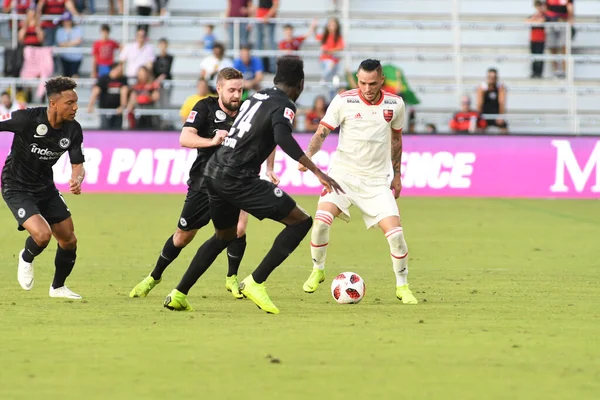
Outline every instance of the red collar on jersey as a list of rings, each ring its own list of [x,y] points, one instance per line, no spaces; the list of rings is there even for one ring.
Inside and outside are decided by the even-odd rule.
[[[377,103],[373,104],[371,103],[363,97],[362,93],[359,88],[358,93],[359,97],[363,102],[364,103],[369,106],[376,106],[380,105],[383,101],[384,99],[384,94],[383,90],[380,90],[380,98]]]

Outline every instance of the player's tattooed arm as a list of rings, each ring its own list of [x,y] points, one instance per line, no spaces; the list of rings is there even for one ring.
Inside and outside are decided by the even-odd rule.
[[[83,163],[79,164],[72,164],[72,173],[71,178],[69,182],[71,187],[69,188],[70,192],[76,195],[81,194],[81,185],[85,177],[85,171]]]
[[[306,153],[308,157],[311,157],[317,153],[321,148],[326,137],[330,134],[331,130],[323,124],[320,124],[316,132],[311,139]]]
[[[401,129],[397,131],[393,130],[392,135],[391,145],[392,151],[391,158],[393,167],[394,175],[400,175],[401,169],[402,147],[402,131]]]

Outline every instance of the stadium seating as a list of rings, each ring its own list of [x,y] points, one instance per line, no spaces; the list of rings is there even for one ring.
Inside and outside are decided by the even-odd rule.
[[[477,85],[483,81],[487,68],[496,67],[508,89],[508,111],[513,119],[511,131],[538,132],[547,129],[539,122],[551,116],[566,119],[575,112],[590,125],[581,124],[581,132],[594,132],[598,101],[600,97],[600,44],[597,40],[600,25],[592,25],[600,14],[600,2],[592,0],[578,0],[576,8],[577,22],[586,25],[579,29],[572,51],[576,55],[573,74],[575,87],[572,96],[565,88],[567,82],[549,77],[550,61],[546,66],[547,79],[531,81],[528,44],[529,30],[522,22],[532,11],[530,1],[503,0],[501,8],[494,0],[460,0],[460,50],[464,57],[459,74],[453,54],[455,36],[451,19],[453,2],[448,0],[375,0],[365,1],[349,0],[351,22],[347,29],[348,68],[354,69],[361,58],[372,55],[401,67],[422,102],[416,109],[419,129],[428,121],[436,123],[442,132],[451,115],[458,107],[458,98],[461,93],[474,94]],[[170,0],[169,9],[173,17],[199,17],[191,24],[182,24],[170,22],[150,25],[150,38],[155,41],[161,37],[168,37],[174,57],[173,74],[178,81],[197,80],[200,60],[204,53],[199,46],[205,23],[211,21],[216,23],[216,37],[226,39],[225,28],[221,18],[224,13],[226,0],[201,1]],[[311,18],[319,18],[323,23],[332,13],[330,1],[316,0],[290,1],[282,0],[279,17],[294,23],[299,33],[307,29]],[[308,82],[306,91],[298,101],[301,106],[308,107],[316,95],[327,91],[319,84],[318,43],[312,38],[303,48]],[[124,36],[122,23],[112,22],[112,36],[118,40],[134,37],[135,23],[130,23]],[[172,103],[174,110],[190,93],[190,85],[183,82],[173,90]],[[99,29],[100,20],[93,23],[83,23],[85,46],[89,48]],[[84,76],[90,72],[90,57],[86,56],[81,69]],[[98,14],[107,9],[106,1],[97,1]],[[84,100],[89,92],[90,81],[82,87],[81,96]],[[455,87],[458,74],[462,81],[462,87]],[[267,75],[265,85],[273,78]],[[88,120],[91,125],[96,121]]]

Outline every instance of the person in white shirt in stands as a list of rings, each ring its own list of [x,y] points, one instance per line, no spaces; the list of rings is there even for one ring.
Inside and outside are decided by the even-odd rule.
[[[310,143],[306,155],[311,157],[318,152],[329,133],[340,126],[338,147],[330,165],[329,175],[339,183],[345,193],[323,192],[319,200],[311,236],[311,253],[313,261],[313,271],[303,286],[304,292],[313,293],[324,279],[324,268],[331,224],[336,217],[346,221],[350,219],[350,206],[354,205],[360,210],[367,228],[379,226],[385,235],[390,247],[392,264],[396,279],[396,297],[405,304],[418,304],[417,300],[411,292],[407,281],[408,269],[407,261],[408,250],[401,225],[398,207],[395,199],[399,197],[402,188],[401,179],[402,133],[405,116],[405,107],[402,98],[381,90],[385,80],[379,60],[367,59],[360,64],[358,72],[358,88],[335,96]],[[390,186],[390,173],[393,169],[393,176]],[[307,169],[299,165],[301,172]]]
[[[233,61],[230,59],[225,57],[225,49],[223,44],[217,41],[213,46],[212,52],[213,54],[206,57],[201,61],[200,68],[200,78],[206,80],[213,91],[216,87],[216,77],[221,70],[225,68],[234,68]]]
[[[134,79],[137,77],[137,73],[140,67],[145,66],[150,70],[152,70],[152,65],[155,60],[155,51],[153,45],[147,42],[147,36],[146,31],[142,29],[138,29],[136,33],[136,41],[125,45],[119,56],[119,62],[124,63],[125,71],[125,76],[129,79]]]
[[[5,91],[1,93],[0,98],[0,115],[9,114],[13,112],[18,110],[25,109],[26,105],[17,101],[12,101],[11,97],[9,93]]]

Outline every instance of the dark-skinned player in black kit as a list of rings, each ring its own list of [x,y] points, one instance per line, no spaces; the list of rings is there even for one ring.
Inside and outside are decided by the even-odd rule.
[[[49,102],[48,106],[20,110],[0,116],[0,131],[14,132],[13,142],[2,172],[2,196],[18,223],[18,230],[27,230],[29,235],[19,256],[17,277],[19,283],[24,290],[32,290],[34,283],[34,260],[48,245],[53,235],[58,243],[55,259],[55,275],[49,290],[49,297],[73,299],[81,299],[81,296],[70,290],[64,283],[75,265],[77,243],[70,211],[64,199],[54,184],[52,167],[64,153],[68,152],[72,168],[69,191],[73,194],[79,195],[85,174],[82,144],[83,140],[82,128],[75,119],[78,108],[78,96],[75,90],[77,85],[74,80],[64,77],[57,77],[46,81],[46,92]]]
[[[343,192],[339,185],[317,167],[304,153],[292,135],[292,126],[296,111],[295,102],[302,92],[304,85],[303,61],[290,55],[277,59],[277,72],[274,79],[275,87],[259,91],[243,103],[227,138],[207,163],[204,174],[208,188],[211,218],[215,227],[215,234],[200,247],[179,284],[165,299],[164,306],[169,309],[179,311],[193,311],[187,299],[188,292],[221,252],[236,238],[236,228],[240,210],[246,211],[260,220],[268,218],[282,223],[285,227],[275,240],[273,246],[253,273],[240,282],[240,292],[263,310],[276,315],[280,311],[272,302],[265,289],[265,282],[272,271],[284,261],[297,247],[312,227],[312,218],[284,191],[272,183],[258,178],[261,165],[277,145],[291,157],[304,165],[316,176],[327,191]]]

